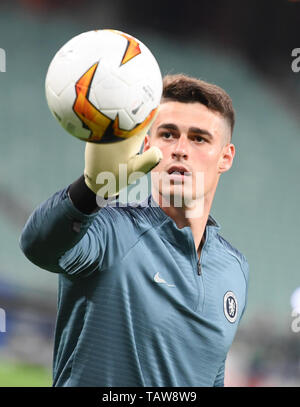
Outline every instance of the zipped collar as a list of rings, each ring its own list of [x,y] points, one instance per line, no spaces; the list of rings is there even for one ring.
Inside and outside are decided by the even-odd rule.
[[[183,241],[190,238],[191,232],[191,228],[188,226],[182,228],[178,228],[174,220],[166,214],[163,210],[153,198],[151,194],[147,199],[140,203],[137,207],[141,209],[145,219],[154,227],[155,227],[160,236],[164,238],[173,243],[181,246]],[[220,226],[213,217],[209,215],[206,226],[206,238],[213,236],[217,233],[220,228]]]

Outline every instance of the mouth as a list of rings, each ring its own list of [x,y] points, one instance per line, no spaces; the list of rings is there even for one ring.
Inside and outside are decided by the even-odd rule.
[[[193,174],[184,167],[185,166],[181,166],[173,165],[175,166],[171,166],[167,171],[167,172],[170,176],[187,177],[192,175]]]

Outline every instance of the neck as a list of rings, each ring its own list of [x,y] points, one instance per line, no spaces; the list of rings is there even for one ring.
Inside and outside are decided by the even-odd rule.
[[[156,191],[152,190],[152,195],[154,199],[165,213],[174,220],[178,228],[182,228],[186,226],[190,227],[193,235],[195,246],[197,252],[199,257],[201,253],[201,249],[203,245],[205,237],[204,233],[211,207],[213,198],[205,197],[194,201],[194,204],[192,208],[184,206],[180,207],[174,205],[174,203],[166,202],[163,196]]]

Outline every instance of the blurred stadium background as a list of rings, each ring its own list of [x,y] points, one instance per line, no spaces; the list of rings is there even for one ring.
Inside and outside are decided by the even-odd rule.
[[[0,47],[6,51],[6,72],[0,72],[0,311],[0,386],[51,386],[51,368],[56,309],[57,276],[39,269],[26,260],[19,248],[18,239],[27,217],[38,204],[57,190],[69,184],[82,173],[84,144],[63,131],[49,112],[44,95],[44,81],[48,65],[58,48],[77,33],[97,28],[115,28],[135,35],[147,44],[157,58],[163,73],[183,72],[220,85],[232,96],[237,115],[237,122],[233,140],[238,149],[233,169],[221,179],[212,213],[222,226],[222,234],[245,254],[250,264],[250,284],[247,310],[228,358],[225,380],[226,386],[300,386],[300,325],[290,303],[291,295],[300,284],[299,263],[299,235],[300,219],[298,212],[300,197],[299,179],[300,167],[299,153],[300,147],[300,75],[291,70],[292,50],[300,46],[300,5],[298,1],[277,0],[225,1],[174,1],[151,2],[108,0],[81,1],[53,0],[0,0]]]

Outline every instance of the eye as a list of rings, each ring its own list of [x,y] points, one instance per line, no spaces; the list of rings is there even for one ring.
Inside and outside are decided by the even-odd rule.
[[[196,136],[195,135],[194,140],[197,144],[201,144],[205,142],[206,140],[201,136]]]
[[[173,135],[172,134],[172,133],[168,131],[165,131],[161,133],[161,137],[165,139],[171,139]]]

